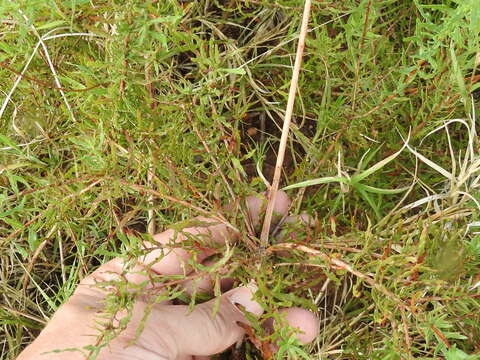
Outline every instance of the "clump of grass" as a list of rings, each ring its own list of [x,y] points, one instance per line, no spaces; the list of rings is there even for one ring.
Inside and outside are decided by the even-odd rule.
[[[106,2],[97,4],[79,0],[62,2],[3,2],[0,6],[0,87],[1,91],[0,146],[0,358],[12,359],[31,341],[53,313],[70,296],[79,280],[100,264],[116,256],[130,258],[138,254],[139,242],[154,221],[159,232],[174,222],[190,219],[200,211],[217,212],[222,204],[265,189],[270,179],[287,98],[303,0]],[[240,214],[228,220],[250,236],[251,242],[238,244],[218,260],[218,266],[197,269],[199,274],[209,272],[214,280],[228,274],[247,284],[253,277],[259,287],[258,298],[270,317],[281,307],[298,305],[317,311],[323,321],[317,342],[302,349],[291,341],[290,333],[265,334],[258,324],[253,324],[257,341],[280,341],[283,354],[325,359],[419,358],[476,359],[480,351],[478,267],[480,263],[480,239],[476,231],[478,211],[478,156],[475,112],[478,87],[478,11],[474,1],[349,1],[314,2],[284,167],[283,181],[294,201],[293,212],[306,211],[317,218],[315,228],[271,244],[259,269],[256,234]],[[129,306],[135,297],[108,298],[107,314]],[[242,348],[246,356],[261,358],[259,351],[248,341]],[[169,297],[191,301],[173,285]]]

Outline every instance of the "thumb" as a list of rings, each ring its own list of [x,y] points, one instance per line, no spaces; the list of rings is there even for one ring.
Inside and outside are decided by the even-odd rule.
[[[187,306],[168,306],[164,307],[165,311],[169,311],[171,316],[167,316],[175,322],[169,326],[173,331],[178,355],[203,356],[213,355],[222,352],[232,345],[241,340],[244,334],[244,330],[236,324],[239,322],[247,322],[244,315],[240,309],[240,307],[258,316],[264,312],[259,304],[253,300],[253,295],[256,289],[252,289],[249,287],[239,287],[224,294],[218,298],[202,304],[198,305],[190,312]],[[173,311],[177,316],[171,317]]]

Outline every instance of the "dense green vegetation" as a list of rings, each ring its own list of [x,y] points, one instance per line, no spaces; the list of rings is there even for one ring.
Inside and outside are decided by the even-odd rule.
[[[0,359],[13,359],[36,335],[54,311],[69,297],[81,277],[115,256],[132,257],[150,222],[159,230],[199,214],[177,199],[210,212],[220,212],[220,205],[266,190],[265,179],[271,181],[303,7],[302,0],[125,0],[3,0],[0,7]],[[284,355],[324,359],[480,359],[480,286],[480,236],[476,234],[480,161],[475,114],[480,76],[480,8],[475,0],[314,0],[282,184],[293,200],[292,213],[306,212],[315,217],[316,225],[282,241],[304,244],[305,248],[278,253],[270,251],[257,269],[261,249],[240,242],[222,258],[225,264],[208,269],[214,278],[226,273],[246,283],[253,277],[260,289],[258,296],[268,316],[280,307],[296,305],[317,311],[323,323],[316,343],[300,349],[284,330],[266,339],[259,324],[254,325],[259,340],[278,341]],[[260,352],[248,341],[241,350],[247,359],[261,358]],[[230,222],[246,230],[246,219],[232,215]],[[352,268],[332,264],[323,254],[343,262]],[[110,298],[112,311],[126,304]],[[186,301],[185,295],[173,288],[171,293]]]

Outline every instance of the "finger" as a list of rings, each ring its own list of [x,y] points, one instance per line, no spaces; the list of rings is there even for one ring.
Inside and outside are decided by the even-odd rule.
[[[203,357],[220,353],[243,338],[244,330],[237,323],[248,323],[240,307],[259,317],[263,311],[259,304],[253,300],[253,294],[255,290],[248,287],[239,287],[228,292],[216,299],[197,305],[191,310],[188,306],[180,305],[159,306],[155,305],[144,323],[142,335],[135,342],[136,347],[150,349],[163,358],[174,359],[188,359],[188,356]],[[146,306],[139,303],[133,311],[133,315],[125,331],[121,333],[122,338],[113,340],[109,347],[114,351],[117,346],[129,341],[135,336],[135,330],[142,318]]]
[[[172,246],[172,239],[174,244],[184,242],[188,237],[195,236],[202,240],[203,249],[196,254],[198,263],[215,253],[214,249],[208,249],[208,242],[212,241],[217,244],[223,245],[227,242],[232,243],[239,235],[235,233],[224,224],[209,218],[199,217],[195,220],[204,222],[207,226],[199,227],[197,226],[184,229],[176,238],[173,230],[168,230],[160,234],[154,236],[154,240],[163,245]],[[149,263],[154,263],[152,270],[160,274],[171,275],[187,274],[192,269],[186,264],[192,255],[192,252],[180,247],[174,247],[166,251],[153,251],[146,256],[143,261]],[[254,224],[259,224],[259,219],[265,199],[264,195],[247,196],[246,203],[249,216]],[[288,197],[285,192],[279,190],[274,208],[274,212],[279,219],[287,213],[290,203]]]
[[[260,223],[260,217],[266,206],[267,199],[265,194],[250,195],[246,199],[247,213],[252,224],[258,227]],[[213,282],[210,276],[208,275],[197,279],[185,282],[184,287],[189,295],[193,294],[195,288],[198,293],[206,293],[213,294]],[[274,213],[277,218],[273,220],[279,221],[287,212],[290,205],[290,201],[286,193],[282,191],[279,191],[274,208]],[[233,285],[234,280],[225,278],[221,280],[222,291],[230,290]],[[210,262],[205,265],[211,264],[214,262]]]
[[[192,280],[187,281],[182,284],[185,291],[190,297],[194,294],[213,294],[213,290],[214,284],[212,279],[210,275],[206,275]]]
[[[195,254],[199,263],[217,251],[208,245],[213,243],[222,244],[226,242],[231,242],[238,236],[232,230],[228,229],[226,225],[213,219],[202,217],[197,217],[193,221],[203,225],[184,228],[181,233],[170,229],[154,236],[154,240],[157,244],[156,245],[149,242],[143,244],[146,249],[154,249],[146,255],[136,259],[133,266],[128,264],[122,258],[116,258],[104,264],[81,282],[84,285],[91,285],[97,282],[112,281],[119,278],[119,275],[125,273],[125,279],[135,284],[139,284],[146,281],[150,280],[152,274],[173,275],[186,275],[191,271],[191,267],[187,264],[194,252],[179,247],[175,247],[175,244],[183,242],[190,238],[194,237],[199,243],[200,250]]]
[[[308,310],[297,307],[293,307],[289,308],[286,308],[279,311],[283,316],[284,320],[296,331],[295,336],[303,345],[311,342],[317,337],[319,330],[319,319],[315,314]],[[281,326],[281,324],[276,323],[272,317],[266,321],[265,326],[268,330],[272,332],[276,330],[276,327]]]
[[[154,235],[154,240],[163,245],[172,245],[172,238],[174,243],[180,243],[186,240],[188,236],[196,236],[207,240],[211,239],[214,243],[221,244],[235,240],[239,236],[224,224],[209,218],[199,217],[195,219],[203,222],[209,226],[202,227],[192,227],[184,229],[174,240],[175,234],[173,230],[168,230],[160,234]],[[153,251],[144,258],[145,262],[158,260],[152,268],[155,272],[167,275],[172,275],[185,274],[185,271],[192,270],[185,265],[191,256],[191,252],[181,248],[174,247],[158,261],[159,251]],[[248,196],[246,199],[247,213],[255,227],[260,224],[260,217],[266,206],[266,196],[263,194]],[[274,214],[277,221],[287,213],[290,205],[290,200],[285,192],[279,191],[277,195],[274,207]],[[198,261],[202,261],[215,252],[204,249],[197,254]]]
[[[188,295],[192,296],[194,293],[199,294],[204,294],[213,295],[214,291],[214,280],[211,274],[207,274],[191,280],[188,280],[181,284],[184,289]],[[215,281],[220,281],[220,287],[221,293],[227,292],[233,288],[236,279],[229,277],[221,277],[222,273],[220,271],[220,279]],[[210,267],[215,265],[216,261],[213,259],[208,259],[201,264],[205,267]],[[193,273],[189,273],[189,277],[192,276]]]
[[[285,315],[285,319],[291,327],[295,328],[298,332],[296,334],[297,339],[303,344],[311,343],[317,336],[319,331],[319,320],[317,316],[312,312],[302,308],[296,307],[289,308],[280,310]]]
[[[235,279],[231,277],[225,277],[220,280],[220,284],[221,292],[223,293],[228,291],[232,289],[235,285]]]
[[[177,337],[177,341],[179,345],[179,352],[183,354],[188,354],[196,356],[210,356],[224,351],[233,344],[242,339],[244,332],[243,328],[237,325],[237,322],[248,323],[243,313],[240,308],[254,315],[258,316],[262,314],[263,310],[259,304],[253,299],[253,294],[255,290],[248,287],[239,287],[226,293],[219,298],[196,306],[193,311],[183,318],[186,322],[185,326],[179,326],[180,332]]]
[[[140,257],[134,267],[134,271],[129,270],[128,273],[134,273],[134,275],[125,278],[136,285],[149,280],[148,272],[152,271],[157,274],[168,275],[186,275],[193,269],[188,264],[193,252],[174,245],[184,242],[188,239],[195,238],[199,243],[200,250],[196,251],[196,261],[201,262],[216,252],[215,247],[209,247],[212,243],[221,244],[233,241],[239,236],[224,224],[215,219],[203,217],[195,217],[193,222],[200,222],[201,226],[186,227],[180,232],[170,229],[158,234],[154,235],[153,240],[160,246],[144,241],[144,248],[153,249],[146,256]],[[92,285],[99,281],[112,281],[127,270],[124,260],[117,258],[104,264],[89,276],[84,279],[81,284],[86,285]],[[253,223],[258,225],[260,221],[260,215],[266,199],[264,195],[248,196],[246,203],[249,215]],[[286,193],[279,191],[274,208],[274,213],[280,218],[285,215],[288,210],[290,202]]]
[[[224,224],[212,219],[204,217],[196,217],[194,221],[203,223],[202,226],[197,226],[184,228],[180,234],[171,229],[154,236],[154,240],[165,247],[161,249],[154,250],[147,254],[142,260],[143,263],[152,264],[151,269],[159,274],[168,275],[185,275],[192,269],[187,264],[193,252],[180,247],[175,247],[175,244],[184,242],[188,239],[195,239],[198,249],[195,254],[197,262],[201,262],[216,252],[215,245],[222,245],[226,243],[231,243],[239,236]]]
[[[246,198],[246,203],[249,217],[252,224],[255,228],[259,227],[267,206],[267,198],[265,193],[260,194],[252,195]],[[284,191],[278,191],[274,207],[274,212],[273,223],[278,222],[281,218],[287,214],[291,202],[287,195]]]
[[[263,311],[259,304],[254,301],[253,297],[256,287],[247,287],[243,286],[232,290],[218,298],[195,306],[192,311],[187,305],[163,305],[151,304],[140,301],[135,302],[132,311],[121,311],[115,315],[122,322],[124,316],[129,316],[129,320],[125,328],[114,339],[109,342],[109,346],[103,348],[100,355],[101,359],[127,358],[158,359],[174,359],[189,360],[194,356],[204,357],[222,352],[242,338],[244,334],[244,329],[237,325],[238,322],[248,323],[240,307],[259,317]],[[138,328],[142,329],[141,336],[138,336]],[[144,317],[147,310],[148,316]]]

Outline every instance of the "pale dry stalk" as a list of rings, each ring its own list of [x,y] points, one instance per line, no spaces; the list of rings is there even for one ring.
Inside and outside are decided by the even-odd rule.
[[[294,66],[289,92],[287,105],[279,148],[272,185],[269,190],[267,207],[261,234],[260,240],[263,247],[267,247],[274,206],[278,190],[282,169],[286,149],[293,109],[300,71],[308,26],[311,4],[311,0],[305,0],[304,10]]]

